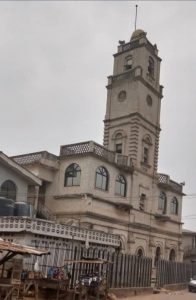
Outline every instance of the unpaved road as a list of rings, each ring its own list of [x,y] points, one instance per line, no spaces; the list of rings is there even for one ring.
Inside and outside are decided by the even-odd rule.
[[[130,297],[124,298],[120,298],[120,300],[174,300],[192,300],[192,299],[196,300],[196,293],[190,293],[186,290],[182,290],[184,291],[174,291],[162,292],[158,294],[148,295],[141,295]]]

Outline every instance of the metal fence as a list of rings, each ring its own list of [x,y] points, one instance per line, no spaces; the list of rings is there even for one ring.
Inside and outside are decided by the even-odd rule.
[[[152,260],[149,258],[143,257],[139,257],[134,255],[122,254],[117,254],[113,253],[111,258],[112,264],[111,264],[110,287],[116,288],[131,287],[149,287],[151,284]]]
[[[162,260],[160,260],[157,265],[156,282],[156,286],[158,287],[162,287],[165,285],[169,284],[186,283],[189,281],[192,276],[196,274],[196,264],[190,264],[181,262],[177,262]]]
[[[97,247],[86,249],[84,246],[74,245],[68,243],[63,247],[50,247],[48,250],[50,251],[50,255],[38,258],[38,261],[40,268],[44,275],[47,275],[50,267],[61,267],[65,266],[65,260],[79,260],[84,257],[89,258],[101,258],[111,262],[106,271],[105,266],[102,266],[102,273],[107,272],[108,283],[110,287],[115,288],[138,287],[151,287],[152,277],[152,259],[145,257],[139,257],[135,255],[117,253],[114,248]],[[193,275],[196,275],[196,263],[189,264],[189,263],[176,262],[163,260],[158,260],[156,268],[156,275],[155,286],[158,288],[168,284],[187,283]],[[78,278],[79,274],[91,272],[95,270],[96,266],[92,265],[76,263],[72,262],[67,264],[66,268],[70,270],[71,278],[71,285],[72,287]],[[37,259],[35,256],[25,258],[24,267],[29,270],[32,270]]]
[[[102,273],[107,273],[107,278],[109,286],[113,288],[134,287],[149,287],[151,284],[152,260],[149,258],[132,255],[117,253],[112,250],[95,248],[85,249],[85,247],[80,247],[76,246],[72,248],[71,247],[63,248],[50,248],[50,255],[38,258],[39,267],[45,276],[48,272],[50,267],[63,267],[65,264],[65,260],[77,260],[83,257],[90,258],[101,258],[106,260],[110,262],[107,266],[103,265],[102,268]],[[96,268],[96,265],[90,265],[83,263],[73,263],[73,262],[66,265],[65,267],[70,270],[71,278],[71,286],[73,286],[75,282],[78,278],[79,274],[91,272]],[[33,256],[25,259],[25,269],[32,270],[37,258]]]

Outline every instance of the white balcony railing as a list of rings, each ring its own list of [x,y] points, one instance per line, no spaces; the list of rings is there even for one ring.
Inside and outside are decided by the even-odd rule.
[[[166,185],[171,188],[175,191],[182,193],[183,186],[181,185],[183,184],[180,184],[172,180],[171,180],[169,176],[165,174],[159,174],[161,173],[157,174],[158,176],[158,183],[164,185]]]
[[[90,243],[102,244],[111,246],[116,247],[120,246],[120,236],[112,234],[104,233],[104,232],[86,229],[73,226],[55,223],[55,222],[38,219],[33,219],[26,217],[0,217],[0,233],[11,232],[19,233],[20,232],[29,232],[35,234],[61,238],[66,239],[72,239],[80,241],[86,241],[87,238]]]

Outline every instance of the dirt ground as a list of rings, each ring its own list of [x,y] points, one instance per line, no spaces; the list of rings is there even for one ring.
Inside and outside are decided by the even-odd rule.
[[[186,290],[182,290],[184,291],[164,291],[158,294],[148,295],[140,295],[131,297],[121,298],[117,300],[174,300],[189,300],[196,299],[196,293],[191,293]]]

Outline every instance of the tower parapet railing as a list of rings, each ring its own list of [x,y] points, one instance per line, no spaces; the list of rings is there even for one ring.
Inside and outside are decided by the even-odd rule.
[[[159,185],[166,186],[177,192],[183,193],[182,192],[182,184],[180,184],[170,179],[170,177],[168,175],[159,173],[158,175],[157,173],[158,183]]]
[[[131,158],[127,156],[121,154],[117,154],[117,153],[109,150],[97,143],[92,141],[86,141],[88,142],[84,142],[66,145],[61,146],[60,153],[60,158],[77,155],[80,155],[93,154],[97,156],[102,158],[111,163],[113,163],[121,167],[129,168],[133,166]],[[59,156],[57,156],[46,151],[40,151],[42,152],[38,152],[21,155],[12,157],[12,159],[21,165],[28,165],[37,163],[39,164],[43,163],[42,162],[47,165],[46,160],[51,162],[50,165],[52,167],[56,167],[59,159]]]
[[[118,154],[105,148],[101,145],[92,141],[89,141],[85,142],[73,144],[61,146],[60,155],[60,157],[72,156],[77,155],[82,155],[89,154],[91,153],[100,157],[106,160],[107,161],[115,164],[122,167],[132,167],[132,160],[127,156],[120,154]]]
[[[12,157],[12,159],[16,162],[21,165],[27,165],[36,163],[40,163],[42,159],[49,160],[55,162],[58,160],[58,156],[55,155],[46,151],[42,151],[38,152],[31,153],[15,156]]]

